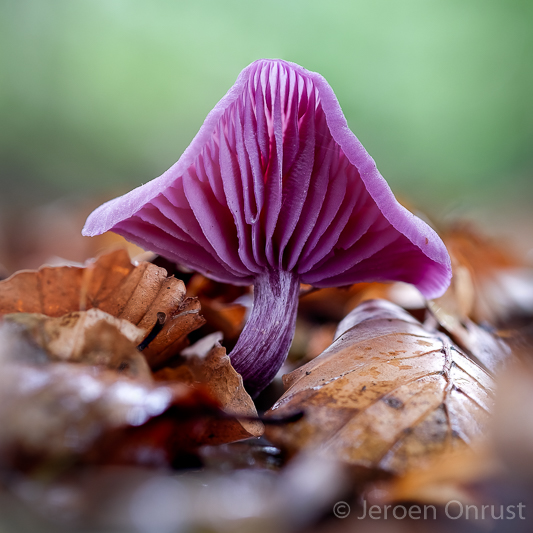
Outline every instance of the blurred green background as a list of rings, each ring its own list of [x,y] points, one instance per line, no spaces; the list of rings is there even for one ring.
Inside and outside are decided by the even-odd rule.
[[[376,161],[394,190],[426,210],[446,211],[460,206],[528,204],[533,198],[533,2],[529,0],[199,0],[0,0],[0,170],[2,183],[0,204],[6,209],[43,202],[66,195],[95,195],[102,200],[158,176],[179,158],[212,107],[232,85],[241,69],[259,57],[281,57],[323,74],[334,89],[352,129]]]

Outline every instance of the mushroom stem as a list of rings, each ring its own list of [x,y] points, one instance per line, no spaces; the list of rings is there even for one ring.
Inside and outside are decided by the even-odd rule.
[[[294,335],[299,293],[299,276],[292,272],[271,270],[261,274],[256,278],[254,286],[254,300],[250,316],[230,356],[232,364],[237,371],[242,375],[246,388],[251,395],[255,396],[271,382],[286,358]]]

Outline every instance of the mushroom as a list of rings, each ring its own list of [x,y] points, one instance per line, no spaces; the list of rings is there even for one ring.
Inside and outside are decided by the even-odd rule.
[[[414,284],[428,299],[443,294],[451,278],[450,258],[442,241],[429,226],[399,204],[368,153],[349,128],[333,91],[322,76],[284,60],[257,60],[242,71],[235,84],[209,114],[199,132],[177,162],[161,176],[99,207],[89,217],[82,233],[90,237],[111,230],[140,245],[216,280],[239,285],[254,284],[254,302],[248,322],[229,357],[251,393],[256,395],[272,380],[287,356],[294,333],[300,282],[320,287],[340,286],[363,281],[397,280]]]

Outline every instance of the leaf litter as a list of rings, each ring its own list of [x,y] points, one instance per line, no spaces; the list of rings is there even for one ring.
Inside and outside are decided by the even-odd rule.
[[[385,300],[369,300],[358,307],[341,322],[334,343],[318,357],[283,378],[287,390],[269,412],[281,415],[300,408],[306,412],[305,417],[286,428],[269,427],[267,434],[271,441],[293,452],[313,446],[321,455],[337,458],[361,467],[379,469],[395,473],[401,473],[421,464],[431,456],[468,445],[485,431],[493,404],[494,386],[492,378],[458,349],[442,334],[429,332],[404,310]]]
[[[500,498],[528,498],[509,475],[532,475],[525,427],[506,414],[516,410],[529,428],[529,413],[517,396],[528,390],[527,371],[512,375],[524,385],[498,411],[498,423],[491,416],[494,394],[493,373],[499,382],[501,363],[513,360],[516,343],[508,342],[519,335],[510,318],[520,315],[530,321],[522,301],[505,302],[505,313],[493,296],[486,308],[495,307],[492,315],[472,311],[475,298],[487,299],[483,282],[470,283],[475,269],[469,267],[460,287],[445,296],[453,304],[439,305],[463,330],[452,328],[430,301],[431,315],[422,302],[395,284],[364,284],[344,289],[327,289],[303,296],[299,321],[303,341],[285,369],[297,368],[284,379],[287,390],[270,414],[278,417],[304,409],[303,419],[267,428],[267,438],[230,443],[264,431],[251,398],[247,396],[219,340],[231,347],[243,324],[247,304],[244,290],[185,274],[183,283],[149,262],[132,265],[124,250],[105,254],[85,267],[44,267],[36,272],[23,271],[0,283],[0,314],[5,315],[0,330],[1,458],[3,486],[0,501],[17,496],[39,523],[44,514],[53,522],[74,515],[73,527],[84,523],[106,528],[110,521],[149,532],[163,516],[177,532],[198,523],[215,530],[234,528],[248,505],[254,528],[296,530],[304,523],[318,528],[317,517],[326,515],[340,495],[356,509],[362,498],[379,505],[405,501],[442,505],[452,496],[468,503],[482,502],[487,489]],[[327,458],[330,487],[311,513],[312,479]],[[101,513],[101,480],[111,483],[116,492],[110,512]],[[300,510],[280,506],[270,495],[282,491],[287,502],[290,489]],[[90,382],[103,393],[89,402],[80,383]],[[203,472],[176,478],[183,466],[204,463]],[[234,489],[236,482],[265,505],[258,508]],[[137,390],[137,403],[111,392],[123,387]],[[225,337],[213,336],[187,349],[187,336],[197,340],[220,329]],[[152,396],[166,399],[159,414],[148,411]],[[494,425],[507,421],[506,438],[493,439]],[[530,357],[530,339],[521,335],[522,359]],[[122,507],[126,501],[142,510],[133,519]],[[58,490],[70,496],[51,514]],[[235,499],[223,508],[212,503],[225,495]],[[203,328],[199,301],[211,312]],[[187,503],[171,511],[171,494]],[[389,299],[410,312],[385,302],[367,301],[375,297]],[[194,487],[201,482],[212,488],[200,494]],[[513,391],[507,378],[502,390]],[[147,496],[153,492],[164,505]],[[504,267],[497,262],[493,274]],[[497,442],[496,450],[486,444]]]
[[[203,323],[197,299],[185,297],[184,282],[166,276],[166,271],[147,262],[134,267],[123,250],[104,255],[84,269],[68,267],[46,267],[36,272],[20,272],[0,284],[2,319],[0,323],[0,356],[3,435],[0,453],[6,466],[23,464],[32,471],[62,460],[80,463],[156,464],[169,466],[183,454],[193,454],[203,444],[229,442],[263,434],[263,428],[251,399],[244,390],[240,377],[232,368],[223,348],[219,345],[203,354],[194,350],[190,357],[191,380],[169,375],[155,379],[149,363],[154,366],[154,354],[160,363],[177,355],[180,348],[188,345],[186,334]],[[87,311],[71,311],[78,307],[89,307]],[[240,422],[235,419],[239,414],[247,419]],[[136,448],[144,448],[144,455],[137,453]],[[194,363],[203,356],[204,364]]]
[[[0,315],[12,313],[39,313],[53,317],[60,317],[71,312],[96,308],[117,318],[127,320],[145,331],[145,338],[164,314],[164,324],[157,336],[143,352],[151,367],[161,366],[166,360],[187,345],[187,335],[205,322],[199,313],[198,299],[186,297],[183,281],[167,276],[166,270],[147,262],[134,266],[125,250],[121,249],[103,255],[85,267],[43,267],[37,271],[20,271],[2,282],[0,294]]]
[[[192,346],[182,351],[185,363],[173,368],[169,367],[162,369],[155,374],[155,379],[170,381],[175,379],[192,384],[201,383],[208,387],[213,397],[223,405],[225,410],[229,413],[235,414],[235,420],[226,420],[214,421],[206,438],[208,443],[213,445],[262,435],[264,430],[263,424],[258,420],[253,420],[258,414],[251,398],[244,388],[242,378],[233,368],[225,348],[218,343],[222,335],[214,334],[206,337]],[[238,414],[246,415],[249,419],[239,419]]]

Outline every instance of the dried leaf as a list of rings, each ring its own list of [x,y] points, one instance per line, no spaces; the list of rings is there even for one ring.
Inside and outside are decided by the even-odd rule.
[[[182,281],[172,277],[168,278],[165,270],[147,262],[133,266],[125,250],[118,250],[101,256],[85,267],[43,267],[37,271],[21,271],[0,283],[0,315],[11,313],[38,313],[53,317],[59,317],[74,311],[97,308],[115,317],[127,320],[143,329],[147,336],[158,321],[158,314],[163,313],[166,319],[162,329],[155,339],[143,352],[151,367],[161,366],[166,360],[187,345],[187,334],[201,326],[205,321],[199,314],[199,302],[194,298],[185,298],[185,287]]]
[[[285,377],[286,392],[268,414],[283,415],[299,410],[307,412],[304,418],[283,428],[267,427],[267,438],[292,452],[308,447],[317,448],[324,454],[362,467],[401,472],[423,464],[436,455],[466,446],[485,430],[492,405],[493,385],[490,376],[451,344],[445,336],[427,331],[410,315],[390,302],[377,300],[364,302],[341,322],[334,343],[318,357]]]
[[[37,344],[47,355],[51,361],[72,362],[101,366],[117,370],[129,376],[151,381],[151,373],[145,359],[136,346],[145,335],[144,331],[125,320],[116,318],[98,309],[94,308],[85,312],[73,312],[58,318],[49,317],[41,314],[19,313],[4,316],[4,323],[0,326],[13,336],[21,335]],[[18,353],[14,352],[6,356],[16,360]]]
[[[155,374],[156,379],[181,381],[189,384],[200,383],[205,384],[211,394],[220,404],[226,413],[234,415],[237,419],[219,420],[213,420],[206,433],[205,440],[207,444],[220,444],[263,435],[264,427],[260,421],[255,420],[239,419],[238,416],[249,417],[257,417],[257,411],[251,398],[244,388],[242,378],[233,368],[225,348],[218,343],[222,335],[214,334],[203,339],[181,353],[186,359],[186,363],[175,368],[165,368]]]

